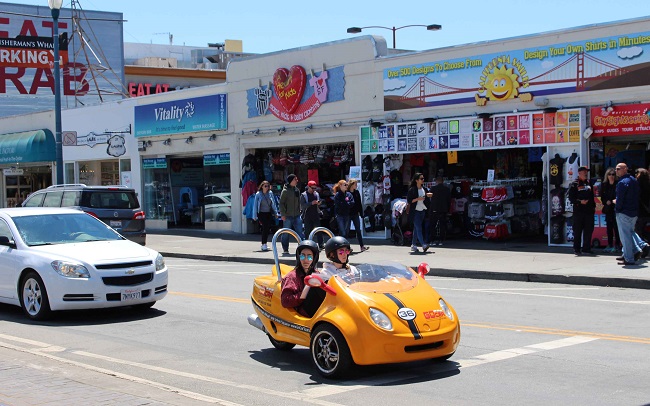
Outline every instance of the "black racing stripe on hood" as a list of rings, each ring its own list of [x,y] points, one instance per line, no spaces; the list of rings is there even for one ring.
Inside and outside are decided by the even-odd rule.
[[[413,335],[415,340],[423,339],[422,338],[422,337],[417,326],[415,322],[415,319],[407,321],[409,328]],[[385,297],[386,295],[390,300],[394,302],[398,308],[398,310],[404,307],[406,307],[398,298],[389,293],[385,293]]]

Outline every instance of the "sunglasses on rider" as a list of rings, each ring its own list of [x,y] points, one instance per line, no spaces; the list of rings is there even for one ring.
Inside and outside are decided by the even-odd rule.
[[[350,252],[350,250],[346,248],[341,248],[343,249],[339,249],[338,252],[340,254],[349,254]]]
[[[314,257],[311,255],[300,254],[299,257],[300,260],[303,261],[306,259],[310,261],[312,261]]]

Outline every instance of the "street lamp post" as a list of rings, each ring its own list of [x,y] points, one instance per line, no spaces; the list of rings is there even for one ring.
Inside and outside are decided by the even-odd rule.
[[[60,78],[60,66],[59,41],[58,20],[63,0],[48,0],[48,4],[51,10],[51,14],[53,19],[53,37],[54,59],[53,69],[54,81],[54,89],[55,105],[54,109],[55,119],[56,164],[56,184],[63,184],[63,161],[62,138],[61,111]]]
[[[404,28],[413,27],[426,27],[426,29],[430,31],[434,31],[441,30],[442,26],[438,24],[423,25],[418,24],[414,25],[409,25],[398,27],[373,26],[361,27],[351,27],[347,29],[347,33],[355,34],[362,32],[363,29],[372,28],[378,28],[390,30],[392,31],[393,49],[397,48],[396,47],[396,31]]]

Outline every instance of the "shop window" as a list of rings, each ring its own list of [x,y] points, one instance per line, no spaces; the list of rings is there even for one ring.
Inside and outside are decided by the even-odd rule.
[[[170,186],[168,181],[169,177],[167,168],[156,168],[154,169],[143,169],[144,191],[144,198],[142,203],[145,210],[146,218],[153,220],[162,220],[173,221],[173,205]]]
[[[203,202],[204,210],[204,218],[205,222],[217,221],[220,222],[230,222],[232,219],[231,202],[230,171],[230,164],[225,165],[214,165],[204,166],[204,182],[205,186]]]

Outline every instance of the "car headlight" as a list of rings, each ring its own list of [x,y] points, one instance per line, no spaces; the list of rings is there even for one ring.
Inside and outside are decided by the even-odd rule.
[[[369,312],[371,320],[379,327],[385,330],[392,330],[392,324],[390,320],[386,314],[379,310],[374,308],[369,308]]]
[[[156,271],[160,271],[164,269],[165,268],[165,264],[164,257],[160,254],[158,254],[155,261],[155,267]]]
[[[439,303],[441,308],[445,314],[449,319],[453,321],[455,319],[451,310],[447,305],[443,299],[439,299]]]
[[[89,278],[90,275],[86,267],[80,264],[75,263],[56,260],[51,263],[52,268],[58,273],[64,277],[75,278]]]

